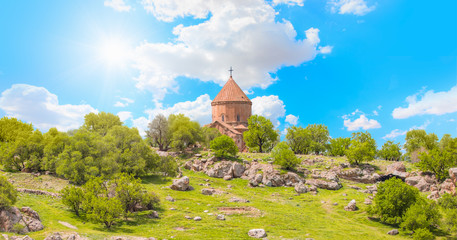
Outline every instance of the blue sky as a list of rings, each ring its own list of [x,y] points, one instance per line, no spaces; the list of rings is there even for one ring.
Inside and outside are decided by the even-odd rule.
[[[184,113],[202,124],[210,123],[211,115],[210,103],[229,76],[228,68],[234,67],[233,77],[253,101],[253,113],[269,117],[281,132],[290,125],[304,126],[314,123],[322,123],[328,126],[332,137],[350,136],[352,132],[368,130],[375,138],[380,146],[388,139],[403,143],[405,131],[415,128],[437,133],[440,138],[445,132],[457,137],[457,1],[451,0],[437,2],[404,0],[237,0],[229,1],[195,0],[108,0],[88,1],[1,1],[0,9],[0,116],[11,116],[30,122],[43,131],[55,126],[64,131],[81,126],[84,115],[90,112],[105,111],[118,114],[127,125],[137,127],[141,133],[155,114]]]

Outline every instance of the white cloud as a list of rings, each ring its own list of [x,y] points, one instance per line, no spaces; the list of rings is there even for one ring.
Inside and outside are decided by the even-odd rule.
[[[388,134],[381,138],[386,139],[394,139],[399,136],[405,135],[407,131],[403,131],[399,129],[394,129],[396,130],[393,130]]]
[[[273,0],[273,3],[274,5],[285,4],[292,6],[296,5],[301,6],[303,6],[304,0]]]
[[[257,97],[251,100],[253,104],[252,107],[252,114],[255,115],[261,115],[265,117],[270,119],[277,128],[280,124],[280,123],[278,119],[285,116],[285,106],[282,100],[280,100],[278,96],[274,95],[269,95],[271,96],[265,96]]]
[[[457,86],[453,86],[449,91],[437,92],[436,93],[432,90],[427,91],[423,96],[421,92],[407,97],[405,102],[409,103],[407,107],[401,107],[395,108],[392,114],[393,118],[398,119],[403,119],[418,115],[444,115],[442,114],[457,112]],[[422,95],[419,100],[417,98]]]
[[[455,122],[455,119],[449,119],[448,122]]]
[[[145,131],[147,130],[148,125],[151,120],[149,120],[145,117],[140,117],[136,119],[132,119],[133,125],[135,127],[138,129],[139,133],[142,137],[145,137],[146,135]]]
[[[124,12],[128,12],[131,10],[131,6],[127,5],[124,1],[125,0],[105,0],[104,2],[104,6],[110,7],[117,11],[121,12],[126,11]]]
[[[360,16],[362,16],[374,10],[375,9],[375,5],[373,5],[369,7],[368,6],[365,0],[329,0],[328,3],[332,12],[334,13],[338,12],[340,14],[352,14]]]
[[[174,28],[173,34],[177,37],[168,43],[153,43],[145,42],[136,48],[134,67],[139,70],[139,74],[135,79],[137,88],[152,91],[154,99],[161,100],[165,95],[178,90],[178,85],[175,79],[180,76],[191,78],[196,78],[202,81],[212,81],[221,85],[227,81],[228,75],[227,69],[230,65],[234,67],[234,77],[241,88],[246,89],[257,87],[265,88],[278,79],[269,75],[284,66],[298,66],[304,62],[312,60],[319,53],[318,46],[320,39],[318,35],[319,29],[311,28],[307,30],[305,39],[297,39],[297,34],[292,23],[284,19],[276,21],[276,12],[273,7],[263,0],[241,0],[227,1],[205,0],[144,0],[143,3],[146,10],[154,15],[157,19],[170,22],[177,18],[188,16],[205,20],[200,23],[188,26],[179,25]],[[324,52],[329,49],[324,47]]]
[[[379,115],[378,111],[374,110],[373,113],[373,115],[378,116]]]
[[[117,114],[122,122],[125,122],[127,120],[132,119],[132,113],[127,111],[120,111],[122,112],[118,112]]]
[[[344,121],[344,125],[347,129],[349,131],[356,131],[361,129],[365,130],[372,129],[381,128],[381,126],[379,122],[373,119],[368,119],[363,112],[362,112],[357,109],[357,110],[349,115],[347,115],[343,116]],[[360,117],[353,120],[350,119],[350,116],[353,116],[359,113],[360,113]]]
[[[254,91],[250,90],[243,90],[243,91],[246,95],[250,95],[254,94]]]
[[[134,103],[134,100],[127,98],[121,98],[120,97],[121,101],[117,101],[114,105],[116,107],[127,107],[129,104]]]
[[[319,53],[324,54],[330,54],[332,52],[333,48],[333,46],[330,46],[329,45],[322,47],[320,45],[319,49]]]
[[[8,116],[17,118],[23,121],[31,123],[36,127],[44,132],[50,128],[55,127],[61,131],[66,131],[78,128],[83,124],[85,115],[91,112],[99,112],[88,104],[74,105],[69,104],[59,105],[58,98],[55,94],[50,93],[46,88],[23,84],[14,84],[12,87],[2,92],[0,99],[0,107]]]
[[[296,125],[298,121],[299,117],[297,116],[295,116],[291,114],[289,114],[288,116],[287,114],[285,121],[290,124],[292,125]]]

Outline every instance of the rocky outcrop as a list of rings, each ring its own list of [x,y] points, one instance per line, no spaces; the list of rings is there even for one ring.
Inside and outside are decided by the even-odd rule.
[[[267,235],[264,229],[252,229],[250,230],[249,230],[248,234],[250,237],[257,238],[262,238],[267,237]]]
[[[451,179],[453,182],[453,183],[457,185],[457,168],[450,168],[449,170],[449,174]]]
[[[65,233],[55,232],[57,233],[53,233],[45,238],[44,240],[88,240],[88,238],[82,237],[77,233]]]
[[[178,179],[174,179],[173,182],[173,183],[170,187],[172,190],[183,191],[193,190],[193,186],[192,188],[189,184],[190,182],[188,177],[186,176],[183,177]]]
[[[376,173],[374,168],[370,167],[366,167],[364,168],[352,168],[343,170],[341,169],[336,169],[334,170],[340,178],[357,182],[362,183],[370,184],[371,183],[375,183],[379,180],[380,175]]]
[[[424,173],[420,173],[420,175],[414,176],[409,177],[405,179],[405,181],[408,185],[413,186],[417,188],[422,192],[426,192],[431,191],[432,187],[437,189],[437,181],[435,177]]]
[[[232,162],[228,161],[223,161],[216,163],[213,167],[206,170],[205,172],[208,176],[216,178],[222,178],[225,176],[233,176],[232,166],[233,166]]]
[[[431,193],[427,198],[432,199],[437,199],[441,197],[443,195],[447,193],[453,195],[457,194],[456,193],[456,187],[454,183],[451,179],[446,179],[444,182],[437,186],[433,185],[430,189]]]
[[[0,210],[0,231],[9,232],[15,232],[23,234],[30,232],[38,231],[43,229],[44,227],[41,222],[38,213],[28,207],[24,207],[20,210],[15,207],[11,207],[4,209]],[[17,227],[21,225],[23,227]]]
[[[40,190],[33,189],[17,188],[16,190],[19,192],[31,194],[40,195],[45,195],[55,197],[59,197],[60,195],[58,193],[54,193]]]
[[[388,174],[396,172],[394,171],[401,172],[406,172],[406,168],[403,163],[404,162],[396,162],[392,164],[391,164],[386,167],[386,173]]]
[[[308,184],[314,186],[318,188],[330,190],[337,190],[341,188],[343,188],[342,187],[341,183],[333,181],[327,181],[320,179],[308,179],[306,180],[306,184]]]
[[[294,188],[295,192],[300,193],[304,193],[308,192],[308,188],[305,184],[301,183],[297,184],[296,184]]]

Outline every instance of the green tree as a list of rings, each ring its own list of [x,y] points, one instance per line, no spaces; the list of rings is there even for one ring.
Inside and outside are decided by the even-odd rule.
[[[401,154],[402,156],[401,150],[400,143],[395,143],[392,141],[388,141],[383,144],[382,148],[378,153],[379,157],[380,157],[383,159],[393,161],[397,161],[401,159]]]
[[[8,182],[7,178],[1,175],[0,176],[0,209],[2,209],[11,206],[15,204],[17,200],[17,192],[13,185],[9,182]]]
[[[375,156],[376,152],[376,141],[372,138],[370,133],[366,132],[358,132],[352,134],[352,137],[350,145],[346,152],[346,155],[350,163],[360,164],[360,163],[373,160]]]
[[[174,157],[170,156],[160,156],[159,159],[159,166],[157,167],[157,171],[161,173],[165,176],[173,177],[177,176],[179,167],[178,166],[177,162]]]
[[[144,188],[141,185],[139,179],[135,179],[132,175],[127,175],[129,174],[122,173],[113,181],[114,187],[115,185],[116,198],[118,198],[121,203],[125,213],[134,212],[137,205],[141,205],[143,201],[143,194],[145,194]]]
[[[20,171],[26,168],[35,171],[40,171],[41,160],[43,156],[43,137],[39,129],[29,133],[24,132],[16,137],[14,141],[2,144],[0,155],[0,157],[4,166],[6,170],[18,170]]]
[[[370,212],[380,217],[381,222],[389,224],[397,225],[401,223],[404,215],[410,206],[414,204],[419,197],[419,193],[418,189],[408,185],[401,180],[396,178],[392,178],[378,185],[378,191],[374,199],[374,205]]]
[[[100,197],[96,197],[98,198],[93,198],[90,204],[91,208],[86,215],[89,220],[95,223],[104,223],[107,228],[111,228],[116,222],[119,222],[123,212],[122,204],[120,200],[116,198]]]
[[[449,175],[449,168],[453,167],[453,166],[457,165],[457,138],[449,140],[444,149],[436,148],[433,149],[428,152],[424,152],[419,155],[420,160],[417,164],[422,171],[429,171],[435,174],[437,178],[441,181],[445,180]]]
[[[414,129],[409,131],[406,134],[405,141],[406,141],[404,146],[406,150],[408,156],[409,156],[413,158],[415,157],[413,156],[415,152],[421,152],[431,150],[438,146],[438,138],[435,133],[431,133],[427,134],[425,130],[419,129]]]
[[[170,129],[172,136],[172,141],[171,145],[176,149],[183,151],[187,148],[192,146],[202,139],[201,132],[201,128],[198,122],[192,121],[187,117],[182,114],[173,115],[172,113],[168,119],[170,125]]]
[[[294,153],[290,148],[286,142],[280,142],[280,143],[276,145],[273,149],[271,153],[271,157],[272,157],[275,163],[283,167],[284,168],[289,170],[294,168],[300,163],[300,159],[296,157]]]
[[[151,141],[152,142],[158,146],[160,151],[167,151],[172,141],[172,133],[171,133],[168,119],[164,116],[164,115],[160,114],[153,119],[151,123],[148,124],[148,129],[146,132],[147,136]]]
[[[69,185],[62,189],[61,192],[62,203],[70,208],[74,211],[77,216],[79,216],[84,200],[84,194],[83,190],[77,187]]]
[[[203,143],[206,148],[210,148],[210,142],[216,138],[222,135],[218,129],[214,128],[206,127],[202,127],[203,141]]]
[[[328,146],[328,151],[331,156],[344,156],[346,151],[349,147],[352,139],[348,138],[338,137],[340,138],[330,139],[330,143]]]
[[[422,229],[417,229],[413,235],[413,239],[416,240],[434,240],[435,238],[435,237],[429,230],[425,228],[420,228]]]
[[[34,131],[32,124],[28,124],[21,121],[15,118],[10,118],[5,116],[0,119],[0,143],[7,143],[16,141],[16,140],[18,136],[29,135]]]
[[[311,124],[306,127],[306,129],[309,133],[310,137],[310,143],[309,150],[313,153],[318,154],[322,152],[326,150],[327,144],[329,140],[329,132],[327,126],[326,126],[322,124]]]
[[[238,148],[233,140],[233,139],[228,136],[224,135],[222,135],[218,137],[211,141],[210,145],[210,149],[215,153],[215,156],[219,158],[231,156],[235,156],[238,152]]]
[[[446,193],[439,199],[438,198],[438,203],[441,207],[443,210],[444,215],[443,224],[449,231],[456,232],[457,230],[457,197],[450,194]]]
[[[264,148],[270,146],[278,140],[279,135],[274,129],[274,127],[270,120],[262,116],[256,115],[252,115],[248,120],[248,131],[244,132],[243,136],[245,142],[248,147],[258,151],[262,153],[266,149]]]
[[[310,151],[309,150],[311,139],[311,135],[307,129],[301,127],[293,126],[292,126],[287,129],[286,140],[288,144],[292,150],[295,154],[306,154]]]
[[[58,161],[58,157],[65,149],[65,148],[71,144],[71,139],[66,133],[60,132],[55,128],[51,128],[47,133],[43,134],[43,143],[44,145],[42,162],[41,169],[55,173],[56,171],[56,165]]]
[[[408,208],[403,217],[403,222],[401,223],[401,227],[408,230],[414,231],[418,229],[425,228],[430,229],[438,223],[441,217],[437,207],[436,203],[430,203],[425,199],[420,197],[416,201],[412,206]]]
[[[109,129],[115,126],[121,126],[122,124],[119,117],[118,116],[111,113],[101,112],[97,114],[95,113],[91,113],[87,114],[84,118],[85,120],[83,125],[82,128],[99,134],[102,136],[104,136],[108,133]]]

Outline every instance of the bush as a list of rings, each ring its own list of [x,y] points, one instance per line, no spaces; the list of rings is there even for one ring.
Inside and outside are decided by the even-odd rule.
[[[273,149],[271,153],[271,157],[272,157],[275,163],[281,166],[286,169],[293,169],[296,165],[300,163],[300,159],[297,158],[294,153],[290,148],[285,142],[280,142],[280,143],[276,145]]]
[[[65,188],[61,190],[62,203],[72,209],[78,217],[84,200],[84,192],[80,188],[73,186],[66,186]]]
[[[348,150],[346,151],[346,155],[348,159],[351,164],[359,164],[363,162],[370,161],[374,159],[376,152],[376,141],[372,138],[370,133],[366,132],[358,132],[352,134],[352,138]]]
[[[433,225],[437,224],[440,218],[440,215],[438,211],[436,203],[429,203],[425,198],[420,198],[408,209],[403,217],[403,221],[400,226],[405,229],[414,231],[417,229],[431,229]]]
[[[350,138],[346,138],[338,137],[340,138],[330,139],[330,143],[328,146],[328,151],[331,156],[344,156],[350,144],[351,139]]]
[[[378,153],[378,156],[382,159],[393,161],[399,161],[401,158],[402,154],[400,150],[401,150],[400,143],[395,143],[392,141],[388,141],[386,142],[385,142],[381,149]]]
[[[417,229],[415,233],[413,235],[413,239],[416,240],[434,240],[435,238],[435,237],[428,229],[422,228],[424,229]]]
[[[375,204],[371,211],[371,213],[378,215],[383,223],[398,225],[402,222],[402,218],[410,206],[414,204],[419,197],[419,193],[418,189],[408,185],[400,180],[401,179],[393,178],[379,184],[377,193],[374,199]]]
[[[216,138],[210,142],[210,149],[214,152],[216,157],[236,156],[238,149],[233,139],[228,136],[224,135],[223,135]]]
[[[17,199],[17,192],[12,184],[8,182],[7,178],[3,176],[0,176],[0,209],[5,208],[11,206],[16,203]]]
[[[97,223],[104,223],[107,228],[111,228],[113,224],[119,221],[122,214],[123,213],[122,204],[120,200],[116,198],[101,197],[97,197],[92,199],[91,206],[90,210],[87,213],[87,218],[91,221]]]

